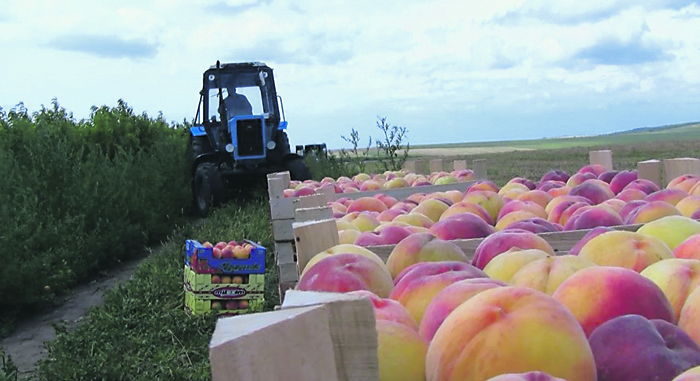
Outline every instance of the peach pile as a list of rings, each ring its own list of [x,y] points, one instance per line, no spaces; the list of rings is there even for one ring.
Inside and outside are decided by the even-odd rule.
[[[343,197],[328,203],[338,224],[340,242],[363,246],[394,245],[412,234],[429,232],[443,240],[483,238],[504,230],[524,230],[536,233],[589,229],[672,220],[665,217],[700,217],[700,180],[690,175],[679,176],[662,189],[648,180],[638,179],[636,171],[604,171],[598,166],[585,166],[572,176],[560,171],[550,171],[538,183],[517,176],[500,187],[491,181],[473,181],[464,193],[456,190],[428,193],[415,193],[401,200],[381,192],[383,184],[403,182],[409,186],[434,184],[439,180],[455,176],[444,172],[423,176],[405,172],[388,172],[378,175],[358,175],[351,179],[326,180],[320,182],[295,184],[301,190],[331,184],[354,182],[363,185],[370,183],[379,193],[355,198]],[[700,222],[684,227],[700,233]],[[673,250],[679,242],[676,237],[667,243]],[[454,177],[459,181],[472,181],[470,176]],[[653,230],[665,229],[659,225],[648,229]]]
[[[518,177],[501,188],[488,181],[475,182],[465,193],[454,191],[412,195],[401,201],[382,194],[355,200],[340,199],[330,205],[336,212],[339,231],[358,231],[356,238],[384,232],[385,240],[366,245],[361,241],[348,241],[314,256],[303,271],[297,289],[330,292],[355,292],[366,296],[374,302],[379,354],[380,380],[656,380],[691,379],[700,361],[700,223],[692,218],[700,206],[700,179],[684,176],[663,189],[637,177],[636,171],[610,171],[588,165],[572,176],[552,170],[537,183]],[[556,253],[541,233],[587,227],[592,229],[566,253]],[[382,241],[395,244],[385,264],[371,249]],[[483,237],[473,253],[466,252],[454,239]],[[643,221],[636,231],[617,230],[611,226],[630,221]]]

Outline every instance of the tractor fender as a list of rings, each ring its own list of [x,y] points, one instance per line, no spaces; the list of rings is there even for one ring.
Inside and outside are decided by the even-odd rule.
[[[203,126],[194,126],[190,128],[190,134],[194,137],[202,136],[206,136],[206,132]]]

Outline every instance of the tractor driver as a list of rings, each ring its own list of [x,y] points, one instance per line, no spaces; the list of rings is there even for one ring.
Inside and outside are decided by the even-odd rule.
[[[237,93],[235,86],[230,86],[232,87],[227,87],[227,92],[228,94],[225,100],[226,109],[228,118],[235,116],[246,115],[252,115],[252,107],[245,95]]]

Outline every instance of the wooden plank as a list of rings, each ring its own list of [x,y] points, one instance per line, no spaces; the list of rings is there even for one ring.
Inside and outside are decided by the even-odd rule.
[[[317,254],[339,244],[339,239],[337,227],[335,219],[327,219],[325,220],[302,222],[297,222],[293,223],[293,232],[295,239],[298,269],[301,273],[310,259]]]
[[[592,229],[577,230],[547,233],[539,233],[538,235],[547,241],[558,255],[562,255],[566,253]],[[485,238],[475,238],[473,239],[452,240],[466,255],[469,260],[471,261],[478,246]],[[385,263],[396,245],[380,245],[378,246],[368,246],[367,249],[376,253]],[[612,229],[617,230],[636,231],[642,224],[636,224],[634,225],[624,225],[611,227]]]
[[[404,163],[403,169],[404,169],[409,172],[416,173],[416,161],[414,160],[406,160]]]
[[[296,287],[297,283],[296,281],[291,281],[289,282],[280,282],[278,287],[280,300],[280,304],[283,304],[285,300],[285,296],[287,291],[292,290]]]
[[[336,194],[336,199],[345,197],[352,199],[357,199],[361,197],[371,197],[377,194],[385,194],[395,198],[398,200],[402,200],[415,193],[423,193],[427,194],[435,192],[444,192],[450,190],[456,190],[464,192],[476,181],[469,181],[467,182],[463,182],[451,184],[437,185],[431,185],[412,187],[397,188],[351,193]]]
[[[292,263],[296,263],[296,255],[293,241],[275,241],[274,244],[275,248],[276,262],[277,264]]]
[[[288,219],[293,219],[295,216],[295,207],[293,201],[298,198],[275,198],[269,200],[271,220]]]
[[[313,195],[300,197],[293,201],[294,207],[295,209],[306,208],[320,207],[327,206],[327,202],[329,198],[329,196],[325,194],[319,194]]]
[[[429,169],[430,173],[438,172],[442,172],[443,170],[443,160],[441,159],[431,159],[429,162]]]
[[[285,184],[284,180],[280,178],[272,177],[274,178],[268,178],[267,182],[268,186],[268,195],[270,200],[281,198],[285,197],[283,193],[286,188],[287,188],[289,184]]]
[[[670,183],[675,178],[687,174],[700,176],[700,159],[694,158],[675,158],[671,159],[663,159],[664,175],[664,180],[666,184]]]
[[[297,282],[299,279],[299,273],[298,268],[296,263],[284,263],[278,265],[279,273],[279,281],[282,283]]]
[[[328,219],[333,218],[333,211],[331,207],[326,206],[324,207],[305,208],[295,209],[296,216],[295,221],[300,222],[318,220]]]
[[[302,380],[339,380],[336,361],[336,347],[331,330],[331,311],[323,305],[315,305],[218,319],[209,346],[209,356],[213,381]]]
[[[453,165],[453,170],[459,171],[468,169],[467,166],[467,161],[465,160],[454,160]]]
[[[599,164],[605,167],[609,171],[613,171],[612,150],[599,150],[597,151],[589,151],[589,161],[591,165]]]
[[[476,180],[488,180],[487,168],[486,161],[485,159],[476,159],[472,161],[473,178]]]
[[[660,160],[649,160],[643,161],[637,163],[638,178],[648,180],[654,183],[660,187],[665,187],[665,184],[663,182],[661,162]]]
[[[273,220],[271,224],[272,224],[273,238],[276,241],[289,241],[294,240],[294,236],[292,226],[294,219],[285,219],[283,220]]]
[[[426,162],[424,159],[417,159],[416,161],[415,159],[416,174],[428,174],[430,173],[427,173]]]
[[[371,301],[366,297],[335,293],[302,291],[290,290],[285,294],[285,301],[281,307],[281,311],[321,305],[328,311],[330,332],[334,348],[334,354],[338,380],[369,381],[379,381],[379,373],[377,351],[378,341],[374,311]]]

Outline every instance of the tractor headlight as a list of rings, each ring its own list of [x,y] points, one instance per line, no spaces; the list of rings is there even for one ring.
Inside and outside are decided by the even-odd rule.
[[[232,143],[231,145],[230,143],[225,146],[225,150],[230,153],[232,153],[234,151],[234,147]]]
[[[271,150],[275,149],[276,145],[277,144],[273,141],[269,141],[267,144],[267,148],[270,150]]]

